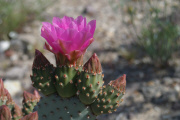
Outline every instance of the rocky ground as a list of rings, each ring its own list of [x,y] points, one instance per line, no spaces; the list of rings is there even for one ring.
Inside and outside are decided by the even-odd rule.
[[[133,36],[132,26],[128,24],[129,18],[122,13],[121,9],[116,9],[116,1],[101,1],[93,0],[89,1],[79,0],[58,0],[50,6],[42,13],[41,17],[45,18],[45,21],[51,21],[53,16],[63,17],[64,15],[71,16],[75,18],[81,14],[87,17],[87,20],[96,19],[97,23],[97,27],[94,38],[95,38],[95,42],[88,49],[84,62],[91,56],[93,52],[96,52],[99,58],[102,63],[103,71],[105,75],[104,79],[106,84],[111,80],[114,79],[123,74],[127,74],[127,84],[126,93],[124,97],[124,100],[118,110],[112,114],[102,115],[97,118],[100,120],[169,120],[180,120],[180,60],[178,59],[173,60],[172,67],[157,68],[157,67],[149,63],[149,58],[138,58],[135,52],[129,52],[132,51],[132,44],[135,40]],[[55,63],[53,55],[43,50],[43,46],[44,40],[40,37],[41,21],[37,20],[27,24],[23,28],[23,33],[15,34],[11,32],[12,40],[8,43],[2,43],[10,46],[10,49],[4,53],[0,51],[0,77],[5,78],[3,82],[17,103],[21,105],[23,90],[32,90],[30,78],[32,63],[34,55],[34,49],[38,49],[43,52],[48,59],[53,63]],[[139,14],[139,20],[143,15],[144,14]],[[137,21],[137,25],[142,23]],[[131,59],[126,59],[130,57]]]

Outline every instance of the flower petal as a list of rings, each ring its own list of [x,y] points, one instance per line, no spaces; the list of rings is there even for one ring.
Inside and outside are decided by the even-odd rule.
[[[87,25],[84,30],[87,32],[89,32],[93,35],[95,31],[96,25],[96,20],[91,20],[93,21],[90,21]]]
[[[86,28],[86,18],[81,17],[83,16],[78,16],[75,20],[76,23],[78,27],[78,31],[82,31],[84,28],[85,26]]]
[[[43,23],[43,25],[41,31],[41,36],[46,39],[46,40],[53,49],[53,45],[52,42],[54,42],[57,38],[56,32],[54,28],[54,26],[53,26],[49,23]]]
[[[78,50],[82,50],[83,52],[90,44],[89,43],[91,38],[93,38],[92,34],[91,33],[82,31],[83,32],[78,32],[78,33],[74,39],[75,41],[76,39],[76,43],[74,44],[73,45],[77,47]]]
[[[59,27],[65,29],[66,29],[70,26],[69,25],[74,19],[71,17],[70,17],[65,16],[61,19],[57,17],[55,17],[53,18],[53,22],[52,22],[54,26]]]

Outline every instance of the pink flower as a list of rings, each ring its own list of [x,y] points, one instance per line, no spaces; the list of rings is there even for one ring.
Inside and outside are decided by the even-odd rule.
[[[81,16],[80,16],[75,19],[74,19],[71,17],[64,16],[62,19],[55,17],[53,19],[52,24],[47,22],[43,22],[43,25],[41,31],[41,36],[45,38],[48,43],[47,45],[45,42],[45,49],[46,49],[52,52],[57,55],[58,54],[60,54],[66,56],[68,60],[72,62],[73,61],[77,59],[82,55],[83,55],[89,45],[94,41],[93,37],[96,26],[96,21],[94,20],[90,21],[87,25],[86,20],[86,18],[84,18]],[[50,47],[51,45],[51,49]]]

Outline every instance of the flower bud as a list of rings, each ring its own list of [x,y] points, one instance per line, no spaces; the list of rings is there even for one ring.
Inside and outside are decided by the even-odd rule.
[[[0,120],[11,120],[11,113],[9,109],[6,105],[2,105],[0,108]]]
[[[95,52],[91,57],[85,64],[83,68],[83,69],[89,73],[95,73],[93,74],[100,73],[98,74],[102,73],[102,69],[101,64]]]
[[[111,81],[110,81],[109,85],[113,87],[120,92],[125,93],[126,81],[126,75],[124,74],[125,75],[121,76],[115,80]]]

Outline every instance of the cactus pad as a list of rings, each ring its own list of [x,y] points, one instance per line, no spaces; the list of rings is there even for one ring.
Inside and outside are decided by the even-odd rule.
[[[56,94],[54,94],[47,96],[43,97],[37,105],[36,111],[37,110],[38,112],[39,120],[95,120],[96,118],[96,116],[92,114],[89,107],[81,103],[77,97],[66,98],[62,98]]]
[[[68,65],[70,66],[65,65],[67,66],[58,66],[55,71],[55,76],[56,82],[55,86],[57,91],[60,96],[65,98],[74,96],[76,93],[77,89],[75,85],[77,79],[76,78],[78,69],[76,70],[73,65]]]
[[[109,113],[116,111],[117,106],[118,108],[120,104],[123,100],[124,99],[121,99],[125,93],[126,81],[126,75],[124,75],[115,80],[111,81],[110,82],[107,86],[103,86],[103,87],[99,95],[98,96],[98,97],[92,105],[91,103],[91,107],[94,114],[97,115]]]
[[[90,104],[94,102],[94,101],[97,97],[104,82],[103,83],[103,79],[102,74],[91,74],[84,71],[82,72],[81,73],[81,74],[77,82],[78,93],[77,94],[79,95],[79,99],[85,104]]]
[[[48,95],[55,92],[56,90],[54,84],[54,68],[53,66],[40,51],[36,50],[35,54],[35,58],[34,60],[32,69],[33,75],[31,75],[31,78],[33,86],[39,90],[37,91],[41,91],[44,95]]]
[[[96,54],[94,53],[91,57],[85,64],[81,73],[80,74],[79,79],[77,81],[77,86],[78,90],[77,94],[79,95],[79,99],[82,100],[80,101],[87,105],[93,103],[94,101],[97,97],[104,82],[103,79],[102,68],[98,58]]]

